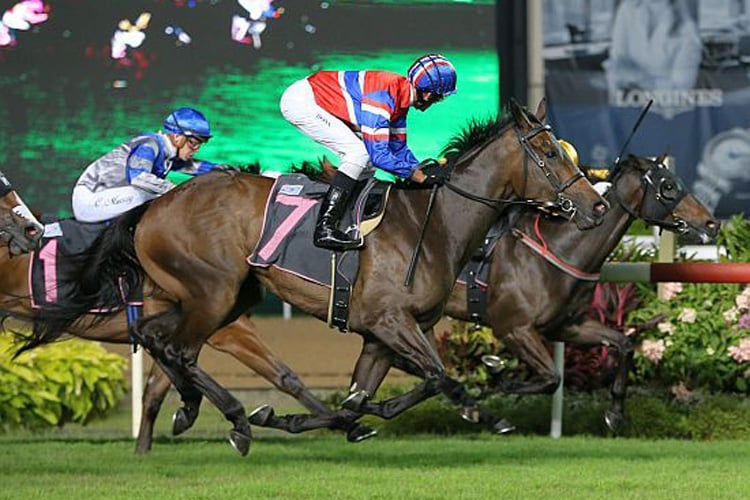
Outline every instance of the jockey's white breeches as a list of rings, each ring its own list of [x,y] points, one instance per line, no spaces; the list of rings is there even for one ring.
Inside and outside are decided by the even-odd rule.
[[[298,81],[287,88],[280,100],[280,110],[285,119],[314,140],[332,150],[340,159],[338,170],[357,181],[365,173],[372,175],[374,168],[371,163],[369,155],[361,138],[356,135],[345,123],[319,106],[316,102],[311,86],[307,80],[303,79]]]
[[[131,209],[141,205],[146,202],[157,197],[157,194],[147,192],[132,186],[126,186],[107,189],[97,192],[93,192],[85,186],[74,186],[72,198],[72,204],[74,217],[81,222],[99,222],[112,219]]]

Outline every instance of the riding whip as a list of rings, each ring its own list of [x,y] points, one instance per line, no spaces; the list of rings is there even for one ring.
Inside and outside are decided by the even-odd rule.
[[[630,133],[614,162],[615,168],[620,162],[621,158],[629,144],[644,118],[654,101],[651,98],[641,112]]]
[[[409,265],[404,283],[405,287],[409,288],[411,287],[419,255],[432,209],[439,185],[433,185],[431,191],[429,200],[426,211],[424,222],[421,229],[420,234],[413,252]]]

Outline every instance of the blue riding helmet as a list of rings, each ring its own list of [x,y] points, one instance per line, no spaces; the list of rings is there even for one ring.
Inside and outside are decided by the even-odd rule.
[[[211,138],[210,124],[204,115],[200,112],[192,108],[186,107],[182,107],[170,113],[163,123],[165,130],[170,133],[207,138]]]
[[[417,59],[408,70],[408,77],[411,83],[416,89],[427,92],[431,92],[443,97],[454,94],[456,91],[457,75],[454,66],[443,56],[439,54],[428,54]]]

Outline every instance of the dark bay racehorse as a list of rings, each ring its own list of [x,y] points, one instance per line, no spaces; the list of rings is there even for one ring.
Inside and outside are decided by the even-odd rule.
[[[8,252],[12,255],[18,255],[29,251],[37,247],[45,229],[27,207],[5,175],[0,170],[0,239],[8,245]]]
[[[513,232],[500,238],[491,250],[486,313],[482,322],[522,360],[534,370],[539,379],[525,382],[501,376],[497,388],[504,392],[521,393],[553,393],[560,382],[543,339],[593,346],[612,346],[618,350],[618,373],[612,387],[613,406],[605,416],[608,426],[614,430],[623,422],[626,386],[633,349],[632,341],[622,333],[588,317],[598,273],[606,259],[636,219],[682,234],[693,233],[705,241],[718,235],[719,226],[707,208],[688,192],[679,178],[662,165],[663,157],[656,160],[631,156],[619,164],[610,174],[611,188],[605,196],[612,207],[601,225],[582,233],[571,225],[550,219],[540,219],[539,215],[525,211],[514,225]],[[444,312],[453,318],[472,321],[467,306],[467,287],[459,283],[454,290]],[[540,255],[546,252],[548,260]]]
[[[421,190],[397,190],[391,194],[382,225],[368,237],[360,256],[360,275],[352,290],[349,327],[363,336],[363,351],[387,351],[389,356],[366,362],[390,364],[390,356],[402,356],[426,380],[414,390],[395,401],[371,404],[368,400],[382,381],[366,376],[371,367],[357,363],[352,390],[358,411],[390,417],[439,392],[448,383],[441,361],[424,333],[437,322],[459,272],[498,215],[511,202],[518,199],[558,203],[576,209],[572,218],[582,230],[599,224],[608,207],[562,150],[548,126],[513,102],[509,119],[473,126],[447,186],[438,190],[412,288],[407,288],[402,281],[422,223],[430,194]],[[194,419],[203,394],[234,424],[229,441],[242,455],[248,453],[252,435],[242,404],[195,364],[203,343],[221,326],[229,323],[255,303],[261,283],[288,302],[321,319],[327,319],[329,289],[273,268],[249,270],[245,260],[259,240],[266,201],[273,181],[245,174],[227,175],[208,174],[185,184],[153,202],[145,211],[134,211],[108,228],[93,260],[85,267],[79,299],[41,317],[34,328],[60,331],[95,304],[89,291],[103,281],[116,280],[123,276],[130,282],[140,265],[176,306],[166,312],[141,319],[132,332],[163,368],[183,398],[182,417]],[[137,257],[129,252],[133,226],[138,222],[134,240]],[[191,213],[177,223],[172,214]]]
[[[371,428],[353,421],[336,419],[327,406],[316,398],[293,371],[270,349],[256,333],[256,327],[246,315],[240,315],[236,320],[220,329],[208,339],[207,344],[217,350],[230,354],[271,383],[280,390],[294,397],[310,411],[316,414],[330,416],[332,427],[345,430],[350,441],[356,442],[375,434]],[[0,231],[10,239],[6,245],[0,245],[0,318],[11,317],[26,322],[32,322],[36,312],[32,306],[28,281],[30,273],[31,251],[35,249],[42,236],[44,228],[28,210],[14,190],[9,190],[0,198]],[[126,344],[132,341],[128,333],[127,315],[125,311],[119,310],[109,314],[99,313],[85,316],[67,329],[67,334],[90,340]],[[170,386],[170,382],[155,363],[146,381],[143,397],[143,414],[136,446],[137,453],[146,453],[151,447],[154,423],[163,400]],[[169,308],[159,297],[159,292],[147,279],[144,289],[144,311],[146,315],[155,314]],[[56,340],[59,336],[51,336],[26,338],[26,350]],[[175,421],[174,433],[179,434],[188,428]],[[5,177],[0,172],[0,186],[6,185],[2,181]],[[261,301],[259,296],[253,301]]]

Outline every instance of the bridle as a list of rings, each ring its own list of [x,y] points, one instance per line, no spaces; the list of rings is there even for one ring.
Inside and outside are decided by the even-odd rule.
[[[502,210],[507,205],[523,205],[537,208],[541,207],[559,212],[569,217],[574,215],[576,208],[571,200],[563,196],[563,192],[579,180],[586,177],[579,168],[576,173],[564,182],[561,183],[547,165],[544,159],[540,157],[532,147],[530,142],[533,138],[542,133],[552,134],[551,125],[545,124],[533,128],[525,134],[522,135],[517,125],[513,125],[515,133],[524,150],[524,187],[521,193],[525,193],[528,176],[528,163],[529,157],[539,169],[540,168],[554,189],[557,198],[555,202],[542,202],[526,199],[518,200],[489,198],[467,192],[449,181],[444,182],[445,187],[465,198],[488,206],[498,211]]]
[[[39,223],[29,219],[30,216],[33,220],[33,216],[29,211],[27,207],[15,195],[20,204],[10,209],[10,214],[1,218],[0,233],[0,239],[10,245],[17,236],[7,229],[6,222],[8,225],[13,224],[13,215],[38,228],[39,230],[43,229]],[[15,193],[15,189],[5,176],[0,170],[0,200],[11,193]]]
[[[621,177],[623,169],[619,169],[612,180],[613,186],[612,190],[615,201],[632,217],[636,219],[640,218],[647,223],[683,234],[687,232],[690,227],[688,223],[674,214],[674,210],[688,193],[682,181],[677,177],[663,164],[649,159],[651,165],[641,177],[641,182],[643,189],[643,194],[640,205],[640,216],[633,211],[622,199],[617,190],[617,179]],[[666,217],[671,217],[675,222],[668,221]]]

